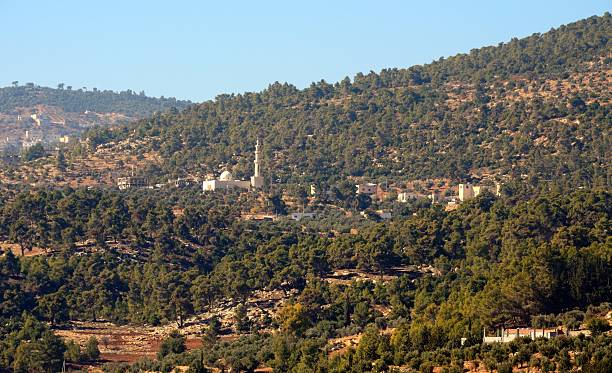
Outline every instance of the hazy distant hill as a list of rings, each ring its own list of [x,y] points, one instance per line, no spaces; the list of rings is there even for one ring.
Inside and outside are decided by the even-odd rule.
[[[66,135],[73,136],[77,135],[87,128],[96,125],[104,127],[124,123],[151,115],[156,112],[164,112],[172,108],[180,110],[192,104],[188,101],[183,101],[172,98],[157,98],[145,96],[144,92],[137,94],[129,90],[121,92],[101,91],[95,88],[88,90],[84,88],[75,90],[60,83],[57,89],[37,86],[32,83],[20,86],[16,81],[13,86],[0,88],[0,146],[13,145],[17,147],[23,143],[26,129],[36,139],[40,139],[47,143],[53,143],[60,136]],[[31,118],[31,114],[36,114],[40,121]]]
[[[31,83],[25,85],[0,88],[0,112],[8,112],[20,107],[32,107],[38,105],[56,106],[66,112],[78,113],[88,111],[104,113],[114,112],[133,117],[140,117],[148,115],[156,111],[165,111],[173,107],[181,109],[192,103],[172,98],[162,98],[148,97],[142,92],[138,94],[130,90],[119,92],[107,90],[102,91],[95,88],[91,90],[77,89],[60,84],[57,89],[46,87],[37,86]]]
[[[472,175],[498,174],[535,179],[564,177],[573,184],[605,182],[609,160],[611,53],[609,41],[612,31],[611,16],[607,13],[540,34],[481,49],[407,69],[387,69],[378,73],[358,74],[334,84],[320,81],[301,91],[290,84],[274,83],[262,92],[219,96],[214,100],[192,106],[180,113],[157,115],[119,131],[91,133],[98,143],[131,137],[144,143],[142,151],[157,150],[163,159],[160,174],[181,174],[187,172],[217,172],[227,166],[240,176],[249,175],[251,163],[250,157],[256,137],[263,139],[266,168],[269,176],[284,181],[331,181],[349,176],[408,178],[439,177],[468,178]]]

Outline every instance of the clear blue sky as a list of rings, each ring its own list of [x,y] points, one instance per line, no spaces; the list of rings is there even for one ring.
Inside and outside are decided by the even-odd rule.
[[[321,79],[334,82],[358,72],[378,71],[387,67],[407,67],[517,37],[522,37],[593,15],[601,15],[611,7],[611,0],[447,1],[357,1],[264,1],[226,1],[53,0],[0,0],[0,86],[6,86],[15,80],[53,86],[60,82],[76,87],[144,91],[149,95],[183,98],[198,101],[210,99],[221,93],[260,91],[274,81],[289,82],[301,88]]]

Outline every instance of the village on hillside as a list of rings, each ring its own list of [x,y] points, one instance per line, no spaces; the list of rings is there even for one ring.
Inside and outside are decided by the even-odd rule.
[[[373,202],[384,203],[395,202],[402,204],[424,200],[433,205],[438,204],[442,205],[447,212],[458,208],[461,203],[477,197],[483,193],[489,193],[494,196],[500,196],[502,184],[497,181],[485,180],[480,184],[462,183],[452,185],[450,180],[446,179],[418,181],[411,181],[403,183],[390,183],[386,179],[384,184],[353,179],[349,182],[358,182],[354,187],[354,194],[359,197],[365,197]],[[224,170],[216,179],[213,174],[201,181],[196,178],[178,178],[167,182],[150,185],[146,177],[138,176],[122,176],[116,178],[116,186],[119,190],[181,188],[193,185],[201,185],[203,193],[234,191],[241,193],[260,193],[265,196],[264,187],[266,183],[266,179],[262,174],[260,143],[258,139],[255,146],[253,176],[248,180],[235,179],[228,169]],[[289,206],[296,208],[296,210],[285,214],[296,222],[306,218],[315,219],[322,214],[316,211],[322,205],[316,201],[325,201],[332,205],[336,195],[332,190],[332,186],[324,186],[313,184],[308,184],[302,188],[306,198],[301,204],[284,188],[282,199]],[[272,211],[264,211],[254,212],[250,211],[243,214],[243,218],[250,220],[275,220],[281,218],[278,214]],[[390,219],[394,216],[391,210],[380,209],[371,211],[361,210],[360,215],[364,218],[373,218],[383,220]]]

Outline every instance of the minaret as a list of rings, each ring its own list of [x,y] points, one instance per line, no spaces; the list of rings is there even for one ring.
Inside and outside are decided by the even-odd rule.
[[[259,153],[259,145],[260,147],[259,139],[257,139],[255,150],[254,170],[254,174],[251,178],[251,186],[254,188],[258,188],[256,189],[263,187],[263,182],[264,182],[263,178],[260,174]]]
[[[258,177],[260,176],[259,169],[259,139],[257,139],[255,149],[254,172],[254,177]]]

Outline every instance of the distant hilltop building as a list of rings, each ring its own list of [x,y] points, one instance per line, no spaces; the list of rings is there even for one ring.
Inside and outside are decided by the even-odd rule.
[[[493,186],[479,186],[468,183],[466,184],[459,184],[459,188],[458,195],[460,201],[465,201],[476,197],[485,191],[492,193],[498,197],[501,193],[501,184],[497,183]]]
[[[376,213],[380,218],[385,220],[387,219],[391,219],[392,217],[392,216],[391,212],[384,210],[377,210]]]
[[[397,201],[401,203],[406,203],[410,201],[412,201],[423,198],[426,198],[427,196],[423,194],[411,192],[401,192],[397,194]]]
[[[392,216],[391,212],[384,210],[379,210],[373,211],[369,210],[365,210],[360,212],[361,216],[367,219],[373,216],[383,220],[387,220],[392,218]]]
[[[357,191],[356,189],[356,194],[363,194],[371,196],[377,193],[378,185],[373,183],[362,183],[356,185]]]
[[[204,192],[208,191],[225,190],[236,188],[247,189],[253,188],[254,189],[259,189],[263,187],[264,181],[263,177],[260,174],[259,145],[259,140],[257,140],[255,151],[254,170],[254,174],[249,181],[241,180],[234,180],[232,174],[227,170],[222,172],[219,179],[205,180],[202,186]]]
[[[366,182],[364,183],[356,184],[356,195],[366,195],[373,199],[381,201],[385,200],[390,194],[389,188],[384,188],[380,185],[375,183]]]
[[[168,183],[174,183],[174,186],[177,188],[181,188],[186,186],[190,184],[188,182],[186,179],[182,178],[177,178],[176,180],[172,181],[169,180]]]
[[[37,126],[41,126],[42,124],[42,116],[39,114],[38,114],[34,113],[36,114],[31,114],[31,119],[35,122]]]
[[[33,146],[37,144],[42,142],[42,138],[38,136],[36,136],[30,133],[30,131],[26,130],[25,133],[25,137],[21,144],[22,148],[24,149],[28,149]]]
[[[147,179],[139,177],[130,176],[128,177],[119,177],[117,180],[117,185],[120,190],[125,190],[133,188],[140,188],[147,187]]]
[[[312,212],[295,212],[291,214],[291,219],[296,220],[294,221],[299,221],[305,218],[308,218],[313,219],[316,217],[316,213]]]

